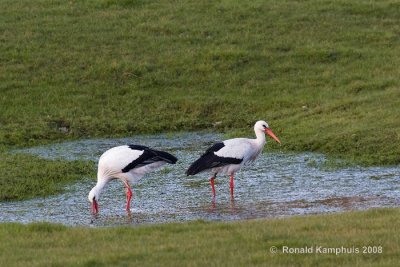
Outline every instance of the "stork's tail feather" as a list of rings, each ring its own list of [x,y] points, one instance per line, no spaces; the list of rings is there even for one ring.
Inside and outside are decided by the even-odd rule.
[[[194,175],[198,173],[203,169],[202,167],[201,158],[197,160],[193,163],[192,163],[186,172],[187,177],[188,176],[191,175]]]
[[[166,163],[175,164],[177,162],[177,158],[171,154],[168,153],[163,151],[156,151],[157,157],[164,161],[168,162]]]
[[[186,172],[186,176],[193,175],[208,169],[213,166],[213,155],[207,154],[205,154],[190,165],[190,166]]]
[[[215,168],[220,167],[231,164],[240,164],[244,160],[242,159],[227,157],[222,157],[218,156],[213,153],[205,153],[190,166],[186,172],[187,176],[196,174],[203,171],[208,170]]]

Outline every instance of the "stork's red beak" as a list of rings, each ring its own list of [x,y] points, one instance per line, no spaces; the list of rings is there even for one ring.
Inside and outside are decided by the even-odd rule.
[[[93,214],[97,214],[98,212],[98,205],[96,200],[93,200],[92,205],[92,212]]]
[[[279,143],[281,144],[280,140],[277,138],[270,128],[265,128],[265,133],[269,135],[270,136]]]

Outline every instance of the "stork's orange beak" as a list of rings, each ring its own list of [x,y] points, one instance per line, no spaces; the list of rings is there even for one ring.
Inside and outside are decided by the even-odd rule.
[[[92,205],[92,212],[93,214],[97,214],[98,212],[98,204],[96,200],[93,200]]]
[[[281,144],[280,140],[277,138],[270,128],[265,128],[265,133],[269,135],[270,136],[279,143]]]

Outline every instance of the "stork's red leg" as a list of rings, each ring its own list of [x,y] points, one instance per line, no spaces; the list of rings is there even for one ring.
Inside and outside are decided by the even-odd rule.
[[[130,203],[132,195],[132,192],[130,187],[128,183],[129,182],[124,182],[126,190],[126,197],[127,201],[126,206],[126,211],[130,211]]]
[[[214,184],[215,176],[214,176],[210,178],[210,182],[212,189],[213,196],[215,199],[216,194]]]
[[[230,176],[230,187],[231,199],[235,198],[234,197],[234,176],[232,173]]]

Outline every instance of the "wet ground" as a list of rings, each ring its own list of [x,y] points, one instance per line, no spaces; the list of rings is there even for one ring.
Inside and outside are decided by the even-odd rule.
[[[179,160],[176,165],[169,165],[163,169],[147,175],[137,184],[132,186],[133,192],[130,215],[125,212],[125,193],[122,183],[117,180],[111,181],[105,189],[99,202],[100,214],[94,218],[90,213],[90,207],[87,197],[89,191],[96,184],[95,175],[83,178],[81,182],[69,186],[64,194],[45,198],[14,202],[0,202],[0,222],[22,222],[45,221],[70,225],[105,226],[173,222],[178,222],[201,219],[222,221],[336,212],[350,210],[359,210],[377,207],[394,207],[400,205],[400,166],[388,167],[325,169],[324,165],[325,159],[322,155],[309,153],[296,154],[268,153],[268,143],[263,153],[254,164],[243,169],[235,178],[235,199],[231,202],[229,191],[229,177],[218,177],[216,181],[217,198],[213,202],[209,180],[210,174],[204,173],[189,177],[184,174],[188,166],[210,145],[223,137],[213,134],[190,133],[174,135],[142,136],[118,139],[95,139],[70,142],[26,149],[18,152],[35,154],[47,158],[59,158],[69,160],[80,159],[97,161],[102,152],[114,146],[125,144],[140,144],[167,151],[177,156]]]

